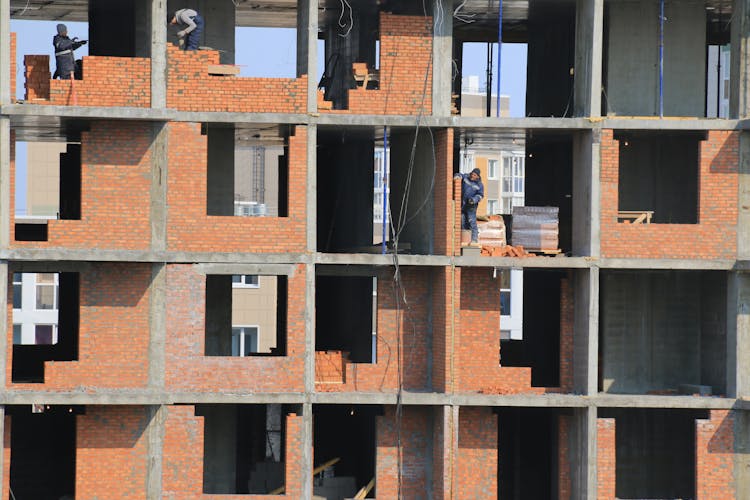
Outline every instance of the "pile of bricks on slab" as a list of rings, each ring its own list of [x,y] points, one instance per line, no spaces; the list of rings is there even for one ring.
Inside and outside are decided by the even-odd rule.
[[[482,248],[481,254],[486,256],[509,257],[524,257],[533,255],[526,251],[527,247],[531,252],[558,252],[559,219],[558,215],[559,211],[558,207],[513,207],[512,245],[506,245],[506,234],[504,222],[501,215],[489,216],[487,221],[478,222],[479,234],[479,242]]]
[[[479,230],[479,242],[481,246],[481,255],[485,256],[502,257],[525,257],[533,255],[524,250],[523,246],[512,246],[506,244],[506,231],[504,222],[501,215],[493,215],[488,217],[486,221],[478,221],[477,225]]]

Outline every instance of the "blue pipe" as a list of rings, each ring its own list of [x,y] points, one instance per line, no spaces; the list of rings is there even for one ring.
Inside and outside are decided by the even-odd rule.
[[[387,250],[386,240],[387,208],[387,201],[388,157],[387,127],[383,127],[383,142],[384,146],[383,155],[383,181],[382,185],[383,191],[383,207],[382,230],[382,254],[385,255]]]
[[[502,39],[502,14],[503,0],[499,0],[498,15],[498,45],[497,68],[497,74],[496,91],[497,95],[496,100],[496,116],[500,117],[501,101],[500,97],[501,85],[501,61]]]
[[[664,46],[664,0],[660,0],[660,31],[659,35],[660,39],[659,44],[659,116],[663,117],[664,106],[663,105],[663,92],[664,60],[663,56]]]

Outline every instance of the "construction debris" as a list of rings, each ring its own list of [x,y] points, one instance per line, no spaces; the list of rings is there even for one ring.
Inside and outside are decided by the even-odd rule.
[[[529,257],[534,256],[534,254],[526,252],[523,246],[516,246],[506,245],[501,247],[497,246],[492,246],[482,245],[481,250],[481,256],[504,257]]]

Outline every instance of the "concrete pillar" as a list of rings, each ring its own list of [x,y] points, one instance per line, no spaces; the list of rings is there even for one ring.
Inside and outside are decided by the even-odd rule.
[[[433,0],[433,68],[432,91],[432,108],[434,116],[451,116],[452,77],[453,69],[452,59],[453,39],[453,2],[449,0]]]
[[[234,214],[234,128],[227,128],[209,127],[207,131],[208,152],[207,157],[208,168],[207,175],[207,214],[212,215],[223,215],[230,216]]]
[[[730,73],[731,77],[730,86],[730,118],[744,119],[750,115],[750,87],[749,83],[750,75],[750,0],[734,0],[732,4],[733,13],[731,23],[731,61]]]
[[[573,364],[573,380],[575,393],[594,396],[598,390],[598,372],[599,290],[599,268],[593,267],[589,269],[574,270],[574,341]]]
[[[0,0],[0,105],[5,104],[9,104],[11,100],[11,96],[15,95],[15,89],[10,89],[10,72],[11,64],[10,41],[10,0]],[[7,151],[7,148],[1,147],[0,151]],[[2,211],[1,214],[7,214],[7,211]]]
[[[0,116],[0,248],[8,248],[10,243],[10,215],[12,207],[10,205],[10,179],[11,145],[10,117]]]
[[[727,296],[727,354],[726,358],[727,374],[727,396],[741,398],[750,396],[750,275],[742,272],[731,272],[728,277]]]
[[[306,281],[305,290],[305,355],[304,378],[305,391],[312,394],[315,390],[315,321],[316,317],[315,310],[316,306],[315,297],[315,266],[308,263],[305,267],[305,277]]]
[[[407,187],[407,182],[411,183],[402,222],[410,221],[403,229],[399,239],[401,243],[410,243],[412,253],[432,255],[434,243],[434,228],[433,223],[434,203],[431,180],[435,177],[435,154],[433,142],[428,133],[422,129],[418,136],[413,168],[410,180],[408,173],[415,133],[392,134],[390,145],[390,203],[392,210],[394,225],[398,225],[398,218],[402,208],[402,199]]]
[[[311,113],[317,112],[317,84],[318,78],[317,71],[317,67],[318,7],[318,0],[305,0],[297,2],[297,77],[308,74],[308,97],[307,110]],[[310,15],[314,13],[317,15]]]
[[[735,498],[750,498],[750,411],[744,410],[736,410],[734,413],[734,474],[736,490],[735,494]]]
[[[231,356],[232,300],[232,286],[231,275],[208,275],[206,281],[205,342],[205,356]]]
[[[574,408],[570,437],[571,463],[572,472],[571,481],[572,498],[579,499],[597,499],[597,411],[595,407]]]
[[[166,279],[166,264],[162,263],[152,264],[152,277],[149,297],[150,301],[149,308],[149,387],[155,389],[164,389],[165,381],[165,354],[166,332],[166,296],[167,292]]]
[[[151,0],[150,21],[150,46],[151,68],[151,108],[166,108],[166,83],[167,75],[166,52],[167,33],[166,20],[167,13],[166,2],[163,0]]]
[[[573,139],[573,227],[572,250],[575,256],[593,256],[598,257],[600,252],[600,205],[601,201],[600,184],[600,130],[591,130],[576,132]]]
[[[741,260],[746,260],[750,259],[750,131],[741,131],[739,139],[739,167],[738,171],[739,177],[739,184],[737,205],[738,209],[737,232],[737,258]]]
[[[303,423],[301,444],[302,450],[300,457],[298,474],[302,476],[301,485],[301,498],[312,498],[313,492],[313,476],[312,472],[314,467],[313,460],[313,412],[311,403],[303,403],[302,408]]]
[[[591,116],[598,117],[601,113],[602,52],[603,22],[603,0],[577,0],[576,5],[575,62],[574,71],[574,116]]]
[[[166,407],[159,405],[153,405],[148,407],[149,421],[146,429],[147,439],[147,459],[146,498],[162,498],[163,451],[165,427]]]
[[[151,250],[156,251],[166,251],[167,225],[167,183],[168,161],[168,126],[164,123],[153,123],[152,127],[151,150],[151,172],[152,176],[150,194]]]

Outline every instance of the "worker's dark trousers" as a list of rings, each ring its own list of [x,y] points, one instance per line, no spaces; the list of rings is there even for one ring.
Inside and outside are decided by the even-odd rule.
[[[478,242],[478,229],[476,215],[476,209],[470,209],[466,208],[462,210],[462,228],[466,230],[471,230],[471,242]]]
[[[185,50],[198,50],[200,39],[200,37],[204,27],[204,21],[200,15],[196,15],[193,19],[194,23],[196,24],[196,28],[186,36]]]

